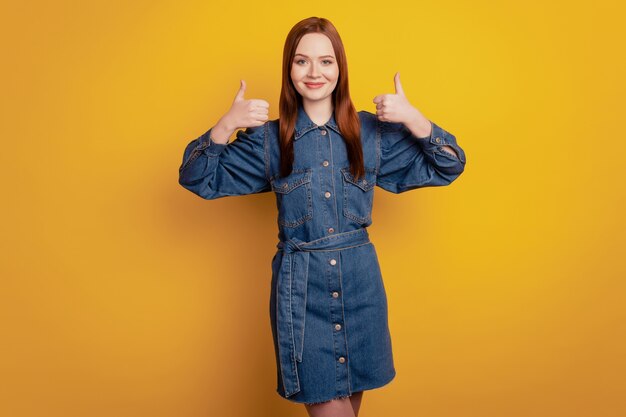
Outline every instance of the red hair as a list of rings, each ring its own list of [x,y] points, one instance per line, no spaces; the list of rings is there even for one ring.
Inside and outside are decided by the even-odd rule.
[[[297,23],[289,32],[286,39],[283,52],[282,83],[279,105],[279,130],[281,157],[280,175],[284,177],[290,174],[293,167],[293,143],[298,107],[302,102],[302,97],[296,90],[290,76],[294,55],[300,39],[307,33],[322,33],[330,39],[333,47],[339,70],[337,85],[332,93],[335,119],[343,137],[347,150],[351,173],[357,179],[364,174],[363,154],[360,133],[360,120],[350,97],[348,79],[347,61],[342,41],[336,29],[330,21],[324,18],[316,17],[310,17]]]

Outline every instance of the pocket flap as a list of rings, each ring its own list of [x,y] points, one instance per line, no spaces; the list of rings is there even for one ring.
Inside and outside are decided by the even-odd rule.
[[[373,169],[367,168],[365,170],[365,175],[361,177],[358,181],[355,180],[352,174],[348,168],[341,168],[341,171],[345,180],[360,188],[364,191],[368,191],[372,189],[375,185],[376,181],[376,175]]]
[[[307,183],[311,182],[311,170],[297,171],[293,171],[289,176],[281,178],[276,178],[271,181],[272,190],[278,193],[286,194],[290,192],[300,186]]]

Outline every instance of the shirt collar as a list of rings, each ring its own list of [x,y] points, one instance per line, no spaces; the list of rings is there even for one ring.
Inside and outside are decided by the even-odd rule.
[[[298,110],[296,124],[295,129],[294,140],[298,139],[308,132],[319,127],[310,119],[308,115],[305,111],[301,102],[298,106]],[[333,111],[329,120],[326,124],[321,126],[326,126],[332,129],[339,134],[341,134],[335,120],[334,111]]]

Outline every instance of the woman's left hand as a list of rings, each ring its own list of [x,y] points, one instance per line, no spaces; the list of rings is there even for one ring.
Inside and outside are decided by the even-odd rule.
[[[385,94],[377,95],[373,100],[376,105],[376,113],[379,120],[390,122],[398,122],[406,124],[414,122],[419,116],[423,117],[419,111],[411,105],[404,93],[400,80],[400,75],[398,71],[394,76],[395,90],[395,94]]]
[[[396,122],[403,123],[406,127],[422,136],[427,136],[430,131],[430,122],[421,113],[418,109],[411,105],[404,93],[400,80],[400,75],[397,71],[394,77],[395,89],[395,94],[383,94],[376,96],[373,100],[376,105],[376,114],[379,120],[389,122]]]

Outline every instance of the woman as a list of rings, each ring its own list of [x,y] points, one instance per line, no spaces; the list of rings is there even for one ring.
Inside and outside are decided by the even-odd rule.
[[[349,94],[347,64],[342,42],[334,26],[324,18],[311,17],[296,24],[288,34],[283,50],[283,71],[279,119],[268,120],[269,105],[265,100],[244,100],[245,85],[243,81],[230,109],[211,129],[187,145],[179,171],[179,184],[205,199],[274,191],[277,201],[279,238],[278,249],[272,261],[272,283],[269,310],[277,365],[277,391],[282,397],[305,405],[310,416],[357,416],[363,391],[380,387],[390,382],[395,375],[387,313],[387,301],[376,252],[368,237],[375,184],[395,194],[421,187],[448,185],[463,172],[466,159],[454,136],[426,118],[406,99],[397,73],[395,77],[396,93],[375,96],[376,113],[355,110]],[[235,140],[230,144],[229,137],[239,128]]]

